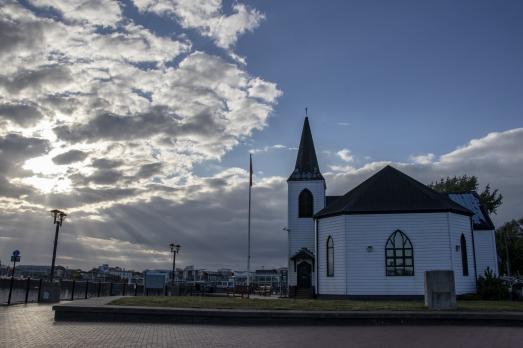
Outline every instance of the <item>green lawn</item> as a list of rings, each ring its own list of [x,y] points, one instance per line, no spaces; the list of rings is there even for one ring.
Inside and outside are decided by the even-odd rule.
[[[374,301],[352,300],[320,300],[288,299],[247,299],[228,297],[190,297],[186,296],[172,297],[151,296],[147,297],[127,297],[116,300],[109,304],[116,305],[191,308],[234,309],[256,309],[279,310],[320,310],[333,311],[352,310],[357,311],[370,310],[390,310],[399,311],[426,310],[422,301],[372,300]],[[458,301],[458,306],[459,310],[470,311],[523,311],[523,302],[497,301]]]

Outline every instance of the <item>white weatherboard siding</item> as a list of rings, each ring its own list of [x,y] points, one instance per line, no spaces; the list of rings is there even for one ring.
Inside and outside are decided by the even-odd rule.
[[[498,274],[498,259],[496,247],[495,234],[495,230],[475,230],[474,233],[475,245],[477,268],[478,276],[483,276],[486,270],[488,266],[495,274]]]
[[[346,256],[345,251],[346,247],[345,243],[346,235],[346,220],[344,215],[341,215],[318,220],[318,273],[319,281],[318,294],[346,295]],[[327,240],[330,235],[333,239],[334,253],[334,276],[330,277],[327,276]]]
[[[296,286],[296,273],[294,270],[294,262],[289,259],[301,249],[305,247],[314,253],[315,249],[315,224],[313,218],[298,218],[299,195],[304,189],[308,189],[313,194],[313,211],[315,213],[324,208],[325,202],[325,181],[318,180],[314,181],[288,181],[288,230],[288,248],[289,265],[288,282],[289,286]],[[315,278],[315,271],[312,276]]]
[[[454,270],[456,290],[457,295],[476,292],[476,277],[474,263],[473,243],[472,239],[471,222],[470,217],[451,213],[447,213],[449,218],[449,225],[452,239],[451,244],[452,245]],[[457,250],[456,246],[460,246],[460,241],[462,233],[465,237],[467,250],[467,257],[469,276],[463,276],[463,271],[461,254],[461,249]]]
[[[347,244],[346,250],[348,273],[347,283],[348,295],[424,295],[424,272],[431,270],[445,270],[452,269],[449,239],[449,227],[446,213],[406,213],[404,214],[377,214],[345,215],[346,222]],[[385,247],[387,240],[392,233],[399,229],[408,236],[412,244],[414,252],[414,276],[386,276],[385,267]],[[369,245],[374,249],[370,252],[366,251]]]

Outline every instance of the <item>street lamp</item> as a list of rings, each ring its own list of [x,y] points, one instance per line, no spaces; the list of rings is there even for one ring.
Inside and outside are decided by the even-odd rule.
[[[171,243],[170,245],[169,245],[171,249],[171,253],[173,254],[172,279],[172,284],[173,290],[174,292],[175,280],[175,275],[176,277],[175,268],[175,262],[176,254],[178,253],[181,246],[178,244]]]
[[[50,274],[50,280],[52,283],[54,276],[55,262],[58,238],[59,230],[62,225],[64,220],[67,215],[63,212],[59,210],[55,209],[51,211],[50,212],[53,217],[53,222],[56,226],[54,244],[52,262]]]

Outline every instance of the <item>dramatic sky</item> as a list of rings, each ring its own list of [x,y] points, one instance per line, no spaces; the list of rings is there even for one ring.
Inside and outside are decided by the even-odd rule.
[[[246,268],[248,153],[253,153],[255,175],[253,193],[253,267],[278,267],[286,264],[286,178],[293,168],[306,106],[328,194],[343,194],[389,163],[424,183],[450,175],[477,175],[482,186],[489,183],[504,195],[504,204],[493,218],[496,225],[523,216],[523,1],[302,1],[260,0],[256,1],[188,0],[27,0],[15,2],[0,0],[0,261],[7,262],[13,249],[21,250],[22,264],[50,264],[54,231],[49,210],[57,207],[69,213],[60,236],[57,263],[65,266],[87,268],[106,263],[134,269],[169,268],[168,244],[174,241],[182,245],[177,265],[214,269],[221,267]]]

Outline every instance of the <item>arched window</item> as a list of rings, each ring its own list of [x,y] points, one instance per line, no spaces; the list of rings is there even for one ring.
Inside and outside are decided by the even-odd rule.
[[[300,218],[305,217],[312,217],[313,215],[313,196],[311,192],[307,189],[305,189],[300,193],[299,198],[299,216]]]
[[[333,240],[331,236],[329,236],[327,240],[326,248],[327,252],[327,276],[330,277],[334,276],[334,251]]]
[[[385,251],[386,269],[386,276],[414,276],[413,248],[412,245],[408,237],[404,233],[397,229],[387,240]]]
[[[468,266],[468,260],[467,251],[466,240],[463,234],[461,236],[460,242],[461,256],[462,260],[462,264],[463,276],[467,276],[469,275]]]

